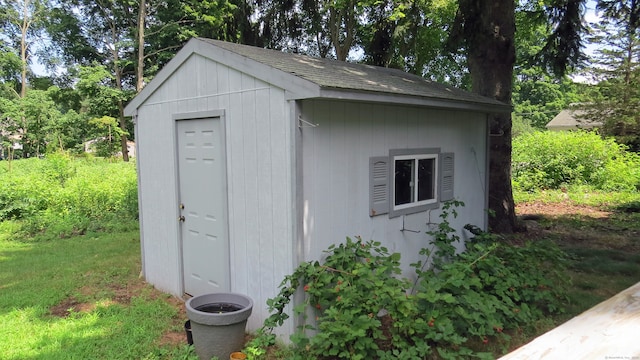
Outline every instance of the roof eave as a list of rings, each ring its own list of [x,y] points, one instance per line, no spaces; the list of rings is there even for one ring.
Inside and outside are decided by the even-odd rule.
[[[497,102],[478,102],[419,96],[388,93],[360,91],[330,88],[322,88],[318,97],[319,98],[358,101],[410,105],[444,109],[488,113],[508,113],[512,112],[512,106]]]
[[[210,44],[197,38],[193,38],[184,46],[168,64],[163,67],[149,84],[137,95],[130,102],[125,108],[125,116],[133,116],[138,108],[193,54],[197,54],[239,71],[260,79],[265,82],[285,90],[288,99],[297,99],[318,97],[320,93],[320,86],[310,81],[274,68],[228,50]]]

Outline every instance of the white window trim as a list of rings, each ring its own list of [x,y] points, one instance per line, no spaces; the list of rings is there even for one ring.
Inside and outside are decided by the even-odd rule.
[[[421,149],[404,149],[390,150],[389,155],[389,188],[390,206],[389,217],[396,217],[402,215],[420,212],[439,207],[439,188],[440,166],[439,162],[440,148],[423,148]],[[411,159],[417,161],[421,159],[434,159],[434,174],[433,178],[434,184],[434,198],[427,200],[417,201],[413,201],[407,204],[395,205],[395,166],[396,160],[406,160]],[[416,182],[414,196],[416,200],[418,195],[417,188],[417,184]],[[417,172],[413,175],[417,177]]]
[[[419,182],[417,170],[414,174],[413,185],[414,189],[413,193],[414,199],[409,203],[399,205],[395,205],[395,190],[396,186],[395,181],[395,175],[391,179],[393,192],[391,190],[392,202],[394,211],[425,205],[436,203],[438,202],[438,183],[439,171],[438,154],[416,154],[414,155],[404,155],[394,156],[392,159],[392,168],[391,174],[395,174],[395,162],[398,160],[412,160],[416,161],[427,159],[433,159],[434,163],[433,186],[434,196],[432,199],[417,201]]]

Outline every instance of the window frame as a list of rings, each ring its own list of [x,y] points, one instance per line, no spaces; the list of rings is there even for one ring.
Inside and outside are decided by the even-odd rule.
[[[440,148],[422,148],[420,149],[394,149],[389,151],[389,217],[393,217],[425,211],[429,209],[434,209],[439,207],[440,197],[440,178],[441,174],[440,163]],[[395,173],[397,160],[414,160],[414,169],[417,169],[418,161],[424,159],[430,159],[434,160],[434,168],[432,176],[433,188],[433,197],[426,200],[418,200],[418,171],[413,171],[413,198],[411,202],[403,204],[396,205],[396,178]]]

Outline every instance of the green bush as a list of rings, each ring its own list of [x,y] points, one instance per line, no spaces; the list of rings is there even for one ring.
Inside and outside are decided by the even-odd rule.
[[[57,231],[62,237],[66,234],[81,233],[91,230],[99,230],[108,227],[113,223],[136,220],[138,216],[137,191],[137,181],[134,163],[95,158],[74,159],[65,153],[48,154],[44,159],[33,158],[0,163],[0,180],[3,185],[0,189],[0,221],[14,220],[20,222],[25,233],[34,235],[48,229]]]
[[[304,263],[282,281],[279,294],[267,302],[271,315],[245,350],[254,360],[266,354],[264,347],[274,342],[273,328],[282,325],[289,316],[285,311],[296,293],[302,299],[294,306],[293,314],[306,319],[292,337],[296,359],[371,359],[432,358],[455,359],[467,357],[493,358],[493,354],[477,351],[494,338],[509,338],[504,331],[518,329],[549,314],[562,311],[561,306],[565,299],[564,253],[551,243],[536,242],[519,247],[497,242],[495,237],[481,233],[470,242],[465,251],[456,254],[453,243],[460,241],[448,221],[448,216],[456,216],[453,206],[462,204],[454,201],[443,206],[442,221],[432,232],[434,251],[424,248],[421,253],[426,259],[413,265],[418,278],[414,283],[400,276],[400,254],[390,254],[379,242],[347,239],[345,243],[329,247],[325,260]]]
[[[0,188],[0,221],[9,220],[17,220],[33,216],[49,207],[52,185],[50,179],[41,175],[45,173],[43,160],[35,158],[23,160],[15,160],[11,162],[2,161],[0,165],[0,176],[0,180],[2,184]]]
[[[524,191],[532,191],[538,189],[559,189],[563,187],[586,185],[596,190],[619,191],[636,191],[640,183],[640,157],[637,153],[628,152],[625,146],[618,144],[612,139],[603,139],[597,134],[593,132],[573,131],[563,132],[535,132],[524,134],[513,140],[512,175],[514,189]]]

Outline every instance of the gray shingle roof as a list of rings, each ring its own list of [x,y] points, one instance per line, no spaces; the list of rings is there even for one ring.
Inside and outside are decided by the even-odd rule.
[[[597,127],[601,127],[603,123],[586,118],[588,113],[583,110],[562,110],[559,114],[554,117],[545,127],[550,130],[562,130],[581,129],[585,129]]]
[[[509,111],[510,107],[504,103],[450,86],[437,83],[416,75],[410,74],[400,70],[361,64],[357,64],[296,54],[203,38],[198,38],[200,40],[263,64],[312,82],[324,89],[369,92],[418,97],[493,106]]]

